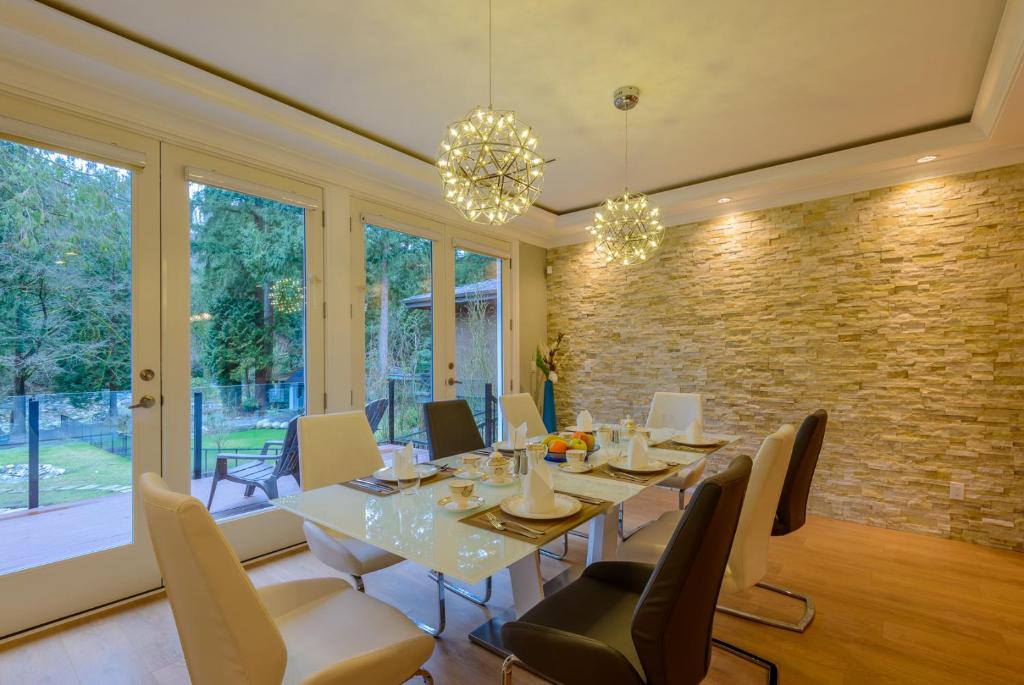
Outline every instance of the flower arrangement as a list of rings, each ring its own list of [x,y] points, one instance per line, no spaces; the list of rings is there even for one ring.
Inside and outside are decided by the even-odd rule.
[[[554,383],[558,381],[556,358],[565,335],[564,331],[563,333],[558,333],[553,343],[549,344],[541,343],[537,348],[535,360],[536,365],[544,374],[546,379]]]

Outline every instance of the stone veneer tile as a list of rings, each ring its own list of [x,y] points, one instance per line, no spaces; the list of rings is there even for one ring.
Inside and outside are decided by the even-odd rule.
[[[796,423],[818,406],[830,411],[829,428],[812,491],[811,512],[820,515],[933,534],[1020,550],[1024,547],[1024,164],[853,194],[669,228],[660,252],[640,267],[605,266],[588,243],[548,251],[549,333],[567,332],[557,394],[560,421],[567,422],[585,406],[599,418],[643,417],[654,390],[703,392],[708,428],[739,433],[744,439],[712,460],[712,471],[738,453],[754,454],[761,438],[783,422]],[[950,481],[966,484],[964,502],[948,499]]]

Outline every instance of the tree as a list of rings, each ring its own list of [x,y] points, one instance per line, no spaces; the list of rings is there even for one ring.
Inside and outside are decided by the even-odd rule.
[[[13,431],[24,431],[24,397],[31,392],[43,390],[63,392],[130,387],[131,173],[125,170],[42,149],[0,140],[0,389],[15,394]]]

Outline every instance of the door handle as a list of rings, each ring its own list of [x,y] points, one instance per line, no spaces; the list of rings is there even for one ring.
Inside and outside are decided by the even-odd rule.
[[[447,382],[449,386],[453,386],[456,384],[462,384],[462,382],[450,377]]]
[[[149,395],[144,395],[138,402],[129,406],[128,409],[144,408],[148,409],[154,406],[156,401],[154,397]]]

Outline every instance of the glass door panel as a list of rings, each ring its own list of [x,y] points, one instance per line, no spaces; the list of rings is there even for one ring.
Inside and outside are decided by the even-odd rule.
[[[191,493],[207,504],[215,517],[232,516],[268,507],[268,496],[298,492],[296,455],[281,454],[289,421],[305,411],[305,211],[300,207],[211,185],[190,182],[190,291],[192,474]]]
[[[454,248],[454,362],[455,396],[468,402],[473,410],[482,437],[486,443],[499,439],[501,422],[498,418],[498,397],[503,386],[504,369],[503,338],[503,259],[462,249]]]
[[[159,585],[159,581],[133,485],[142,470],[159,470],[160,423],[158,234],[140,229],[155,215],[156,177],[140,168],[129,168],[0,137],[0,596],[5,597],[0,615],[0,637]],[[128,137],[153,153],[154,143]]]
[[[364,373],[366,412],[380,444],[402,444],[413,442],[417,448],[426,449],[426,436],[422,421],[422,404],[433,399],[434,351],[433,240],[364,221],[365,290],[363,297],[364,321]]]

